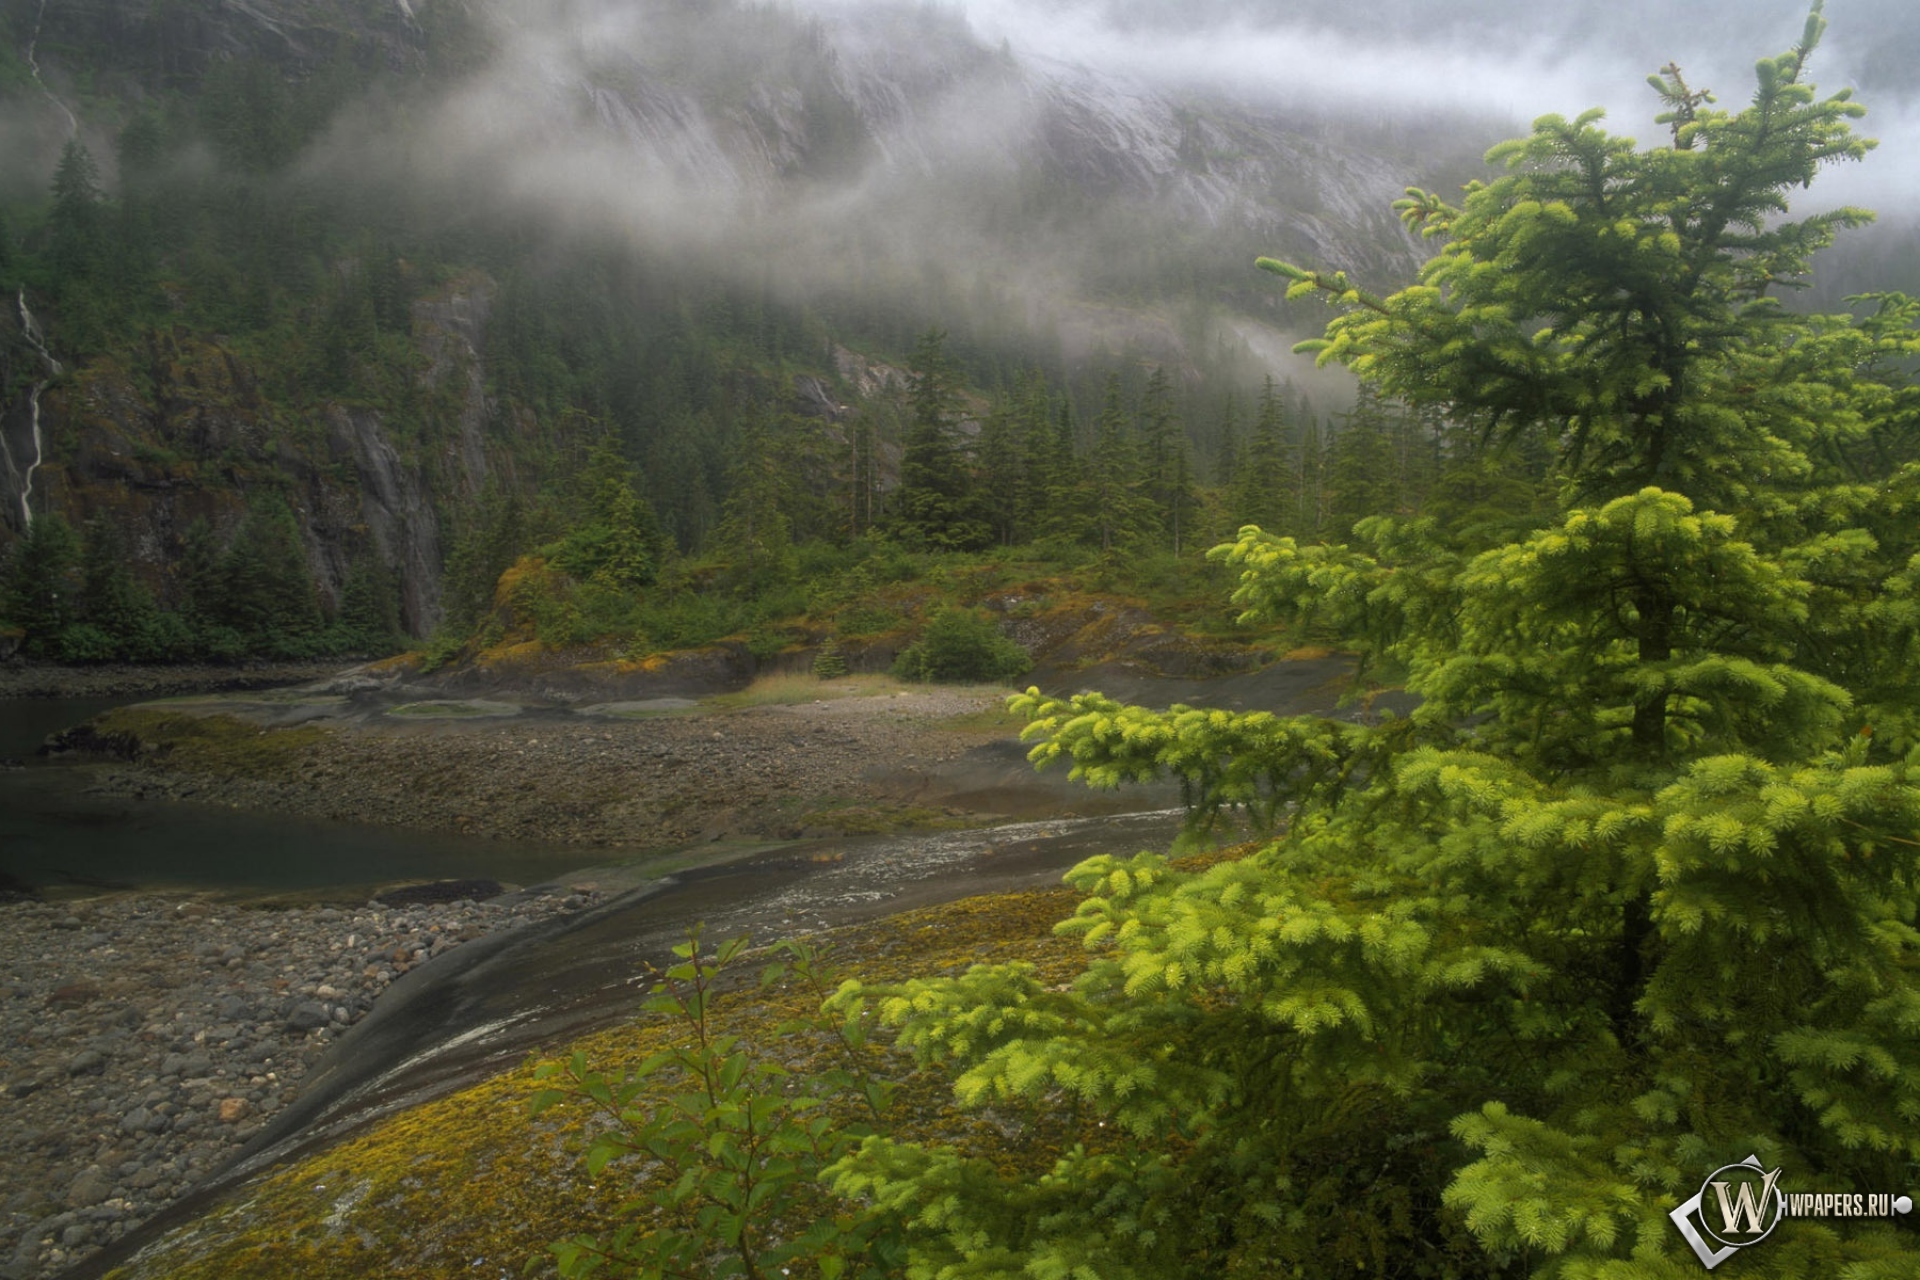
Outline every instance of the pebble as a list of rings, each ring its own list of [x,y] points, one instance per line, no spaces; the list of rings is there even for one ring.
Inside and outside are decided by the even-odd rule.
[[[10,1030],[0,1045],[0,1185],[0,1280],[35,1280],[73,1266],[213,1175],[298,1095],[299,1082],[330,1044],[367,1013],[398,975],[466,941],[601,902],[597,889],[578,887],[535,897],[393,907],[265,909],[149,894],[47,904],[31,900],[0,902],[0,1006]]]

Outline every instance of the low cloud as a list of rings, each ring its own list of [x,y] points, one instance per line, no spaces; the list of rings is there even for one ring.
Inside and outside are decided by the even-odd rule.
[[[1753,93],[1755,61],[1793,46],[1808,12],[1797,0],[1731,0],[1676,6],[1668,0],[1580,0],[1547,6],[1510,0],[1470,0],[1442,6],[1387,0],[1339,9],[1337,25],[1304,16],[1301,4],[1235,0],[1218,3],[991,0],[949,0],[982,37],[1029,57],[1072,62],[1169,86],[1366,120],[1455,114],[1506,120],[1517,130],[1540,115],[1606,107],[1610,128],[1649,143],[1658,140],[1658,104],[1645,77],[1670,61],[1678,62],[1692,85],[1713,91],[1722,106],[1737,110]],[[1828,6],[1829,30],[1808,71],[1823,93],[1854,87],[1871,114],[1856,127],[1881,145],[1864,165],[1836,165],[1809,196],[1810,208],[1853,202],[1903,210],[1920,194],[1920,87],[1896,51],[1920,52],[1920,8],[1887,0],[1836,0]],[[811,0],[808,8],[843,15],[858,11],[858,0]]]

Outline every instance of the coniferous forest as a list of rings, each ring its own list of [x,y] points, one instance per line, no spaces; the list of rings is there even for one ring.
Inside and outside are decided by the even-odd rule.
[[[0,103],[43,96],[42,167],[0,183],[0,389],[7,481],[0,621],[9,661],[70,667],[335,658],[397,681],[644,680],[707,653],[823,687],[884,668],[904,686],[1002,684],[991,728],[1091,791],[1176,790],[1184,825],[1173,847],[1085,857],[1060,896],[938,908],[885,947],[690,932],[647,976],[643,1022],[445,1100],[245,1204],[271,1226],[167,1274],[378,1272],[380,1252],[276,1205],[336,1177],[399,1216],[420,1188],[494,1176],[493,1159],[379,1161],[465,1124],[562,1157],[568,1180],[468,1215],[561,1224],[509,1265],[566,1276],[1120,1280],[1345,1275],[1621,1280],[1715,1275],[1890,1280],[1920,1273],[1920,1236],[1909,1212],[1802,1214],[1773,1190],[1920,1195],[1920,300],[1901,290],[1912,254],[1897,230],[1844,257],[1875,214],[1825,197],[1836,177],[1874,165],[1869,93],[1826,87],[1827,13],[1816,1],[1788,45],[1712,91],[1669,61],[1631,103],[1540,117],[1503,142],[1484,116],[1374,121],[1301,105],[1283,129],[1248,106],[1045,80],[939,7],[846,14],[726,4],[356,7],[235,35],[189,5],[47,14],[8,6]],[[1027,628],[1043,597],[1098,617],[1128,609],[1236,669],[1339,660],[1347,698],[1331,715],[1126,701],[1075,682],[1126,654],[1042,654]],[[180,754],[123,719],[126,760]]]

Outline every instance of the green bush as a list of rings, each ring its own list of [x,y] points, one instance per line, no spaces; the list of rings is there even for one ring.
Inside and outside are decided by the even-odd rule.
[[[1032,660],[1024,649],[1001,634],[991,616],[981,612],[957,608],[942,608],[931,617],[919,641],[899,655],[892,672],[901,678],[947,682],[1009,682],[1031,670]]]
[[[120,655],[120,644],[100,627],[86,623],[76,623],[63,628],[58,637],[56,653],[61,662],[77,664],[110,662]]]

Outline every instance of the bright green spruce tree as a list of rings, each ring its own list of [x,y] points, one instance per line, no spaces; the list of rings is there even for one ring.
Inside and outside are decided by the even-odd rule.
[[[1893,372],[1920,350],[1905,300],[1882,298],[1868,321],[1792,314],[1773,298],[1857,211],[1787,220],[1785,196],[1831,162],[1863,157],[1846,93],[1821,100],[1801,76],[1823,26],[1817,4],[1798,47],[1761,63],[1751,105],[1722,111],[1670,71],[1655,79],[1671,134],[1649,149],[1601,130],[1599,113],[1549,118],[1491,155],[1507,172],[1453,205],[1415,191],[1400,209],[1442,248],[1415,284],[1383,299],[1332,275],[1263,263],[1340,310],[1316,349],[1380,390],[1557,458],[1558,509],[1531,529],[1474,543],[1426,522],[1373,517],[1340,545],[1306,545],[1249,528],[1214,554],[1242,571],[1235,601],[1252,620],[1317,612],[1406,670],[1419,710],[1371,724],[1023,696],[1038,763],[1064,758],[1095,787],[1171,774],[1186,783],[1200,819],[1235,806],[1279,835],[1250,856],[1191,871],[1154,855],[1093,858],[1069,877],[1087,897],[1062,929],[1085,938],[1089,967],[1065,990],[1010,964],[894,989],[882,1009],[917,1055],[952,1072],[962,1104],[992,1107],[1013,1132],[1022,1113],[1081,1116],[1084,1139],[1038,1171],[880,1137],[837,1166],[835,1185],[906,1222],[914,1277],[1534,1276],[1695,1280],[1704,1273],[1666,1216],[1714,1168],[1755,1154],[1796,1190],[1909,1192],[1920,1178],[1920,467],[1871,461],[1913,429]],[[1913,1221],[1792,1220],[1714,1275],[1866,1279],[1920,1275]]]

